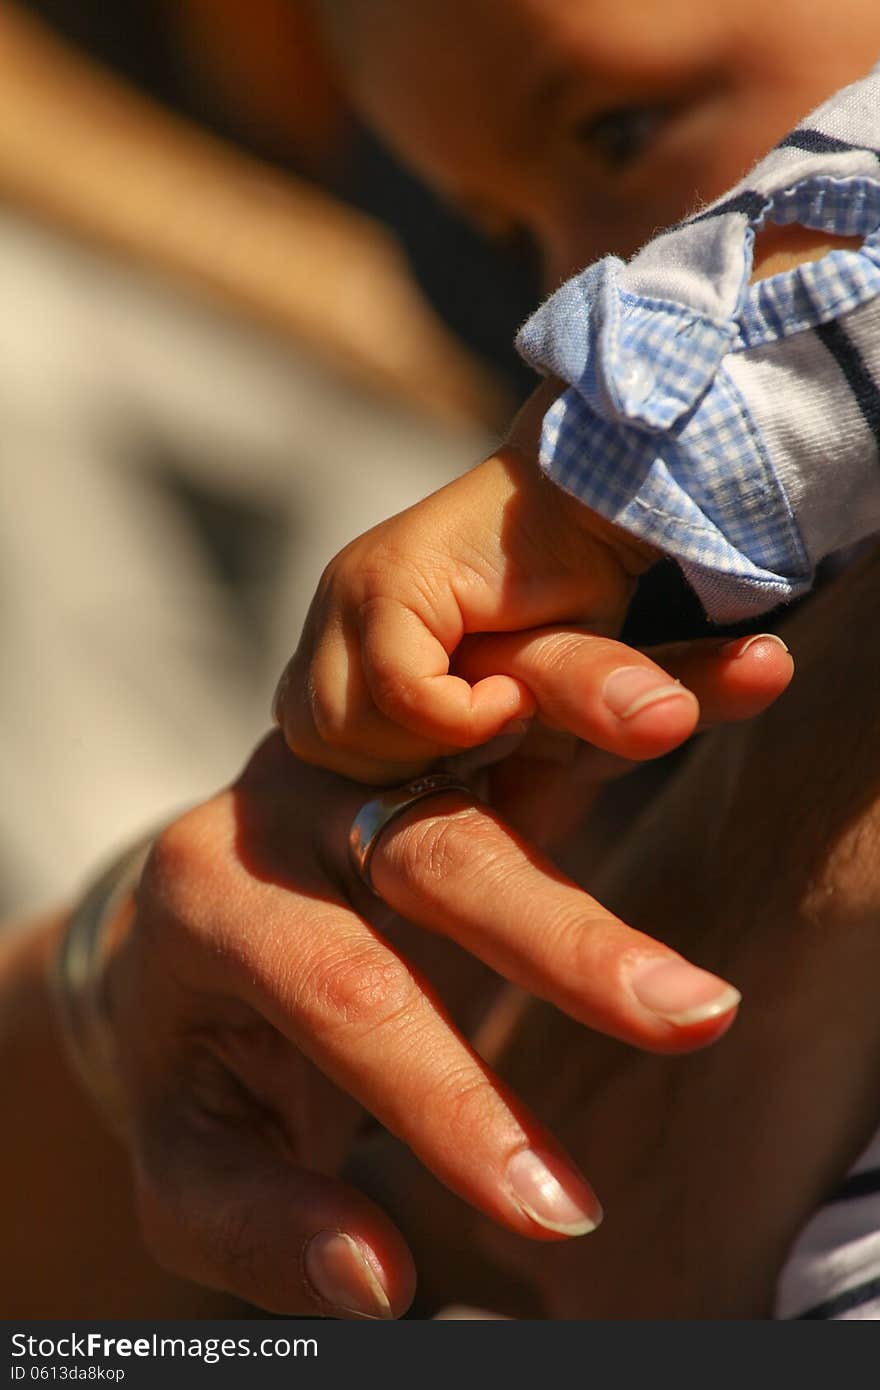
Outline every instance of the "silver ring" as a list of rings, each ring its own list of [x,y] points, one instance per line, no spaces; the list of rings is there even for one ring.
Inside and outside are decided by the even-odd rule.
[[[349,848],[352,861],[359,875],[374,893],[370,870],[371,859],[382,832],[391,822],[420,801],[441,792],[453,791],[460,792],[473,799],[473,790],[463,782],[448,773],[438,772],[422,776],[400,786],[390,788],[365,802],[354,818],[349,833]]]

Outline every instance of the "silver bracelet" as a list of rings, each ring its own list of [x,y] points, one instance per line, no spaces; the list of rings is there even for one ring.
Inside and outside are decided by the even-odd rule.
[[[127,850],[95,880],[71,913],[49,969],[50,983],[56,1002],[63,1040],[75,1073],[111,1128],[117,1132],[123,1131],[125,1107],[120,1086],[115,1043],[106,1010],[104,983],[109,944],[109,928],[126,896],[137,886],[152,841],[152,837]]]

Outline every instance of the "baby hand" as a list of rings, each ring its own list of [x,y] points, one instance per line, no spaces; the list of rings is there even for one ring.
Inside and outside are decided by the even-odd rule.
[[[484,743],[533,715],[627,759],[654,756],[678,744],[695,729],[699,713],[696,698],[642,654],[611,640],[622,622],[637,576],[657,558],[656,552],[604,520],[543,477],[536,463],[538,427],[551,398],[549,382],[528,402],[505,445],[477,467],[413,507],[372,529],[343,550],[326,569],[308,615],[300,644],[280,683],[274,711],[290,747],[302,759],[371,783],[400,781],[439,757]],[[578,647],[579,689],[570,690],[571,644]],[[556,627],[554,642],[523,641],[525,633]],[[488,671],[480,647],[491,653]]]

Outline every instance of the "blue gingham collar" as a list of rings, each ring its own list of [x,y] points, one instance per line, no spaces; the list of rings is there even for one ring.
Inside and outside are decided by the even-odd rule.
[[[517,341],[524,358],[576,385],[587,404],[602,418],[630,422],[650,431],[666,430],[685,419],[711,384],[726,353],[811,326],[854,308],[878,292],[880,273],[880,156],[867,148],[849,148],[849,117],[832,104],[810,115],[730,193],[654,239],[628,263],[609,255],[565,284],[534,315]],[[862,251],[842,251],[750,286],[754,235],[765,221],[797,222],[842,235],[860,235],[867,240]],[[875,76],[864,81],[867,99],[880,102],[880,63]],[[821,137],[813,126],[824,118]]]

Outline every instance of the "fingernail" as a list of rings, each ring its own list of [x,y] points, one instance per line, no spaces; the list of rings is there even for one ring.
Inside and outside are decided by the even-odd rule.
[[[603,1213],[597,1198],[587,1183],[559,1160],[531,1149],[524,1149],[516,1153],[508,1164],[507,1175],[512,1193],[517,1203],[530,1218],[542,1227],[572,1236],[585,1234],[595,1229],[601,1222]]]
[[[640,667],[623,667],[613,672],[607,677],[602,692],[604,701],[609,709],[621,719],[629,719],[647,707],[668,699],[685,697],[693,699],[691,693],[678,682],[670,680],[661,673]]]
[[[750,648],[759,642],[770,642],[781,648],[788,653],[790,648],[774,633],[762,633],[750,636],[745,639],[737,638],[727,642],[721,646],[720,651],[731,655],[736,659],[743,657]]]
[[[725,1014],[741,1001],[740,992],[730,984],[716,976],[680,959],[664,960],[649,959],[639,962],[630,974],[629,981],[634,994],[642,1006],[666,1021],[681,1026],[697,1023]]]
[[[378,1279],[359,1246],[352,1238],[341,1232],[327,1230],[319,1233],[310,1240],[304,1252],[303,1264],[306,1275],[313,1288],[325,1302],[343,1311],[374,1319],[391,1319],[393,1315],[389,1301]]]

